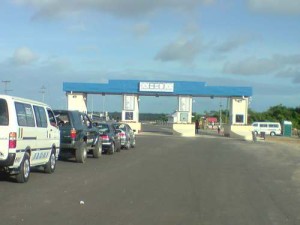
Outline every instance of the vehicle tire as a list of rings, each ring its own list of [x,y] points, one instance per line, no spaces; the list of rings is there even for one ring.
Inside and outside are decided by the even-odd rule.
[[[98,140],[95,146],[94,147],[93,152],[93,156],[94,158],[98,158],[101,157],[102,153],[102,143]]]
[[[275,132],[271,132],[270,135],[271,136],[275,136]]]
[[[121,144],[120,143],[117,145],[116,152],[120,152],[121,150]]]
[[[82,142],[78,147],[76,150],[75,154],[76,160],[79,163],[85,163],[87,156],[87,146],[85,142]]]
[[[56,167],[56,153],[55,149],[52,149],[51,154],[49,158],[49,160],[46,165],[45,164],[44,171],[49,174],[50,174],[54,172]]]
[[[20,169],[19,174],[16,175],[16,181],[19,183],[24,183],[28,181],[30,176],[30,158],[29,153],[25,152],[23,159],[20,165]]]
[[[116,144],[112,143],[110,148],[109,149],[109,154],[113,154],[115,151],[115,145]]]
[[[135,139],[134,139],[131,145],[131,148],[135,148],[136,143]]]
[[[130,144],[130,140],[128,140],[125,145],[124,148],[128,150],[130,149],[131,145]]]

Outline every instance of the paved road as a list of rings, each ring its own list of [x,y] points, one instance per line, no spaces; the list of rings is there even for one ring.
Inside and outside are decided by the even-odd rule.
[[[33,172],[28,184],[17,184],[5,178],[0,177],[0,207],[1,217],[0,224],[6,225],[33,224],[91,225],[95,224],[108,225],[219,225],[269,225],[300,224],[300,148],[292,147],[285,145],[259,142],[252,143],[224,138],[200,136],[193,138],[181,138],[164,134],[156,135],[146,133],[137,137],[137,148],[112,155],[105,155],[98,159],[89,158],[86,164],[79,164],[71,162],[58,162],[56,173],[49,175],[39,172]],[[79,203],[84,200],[84,204]]]

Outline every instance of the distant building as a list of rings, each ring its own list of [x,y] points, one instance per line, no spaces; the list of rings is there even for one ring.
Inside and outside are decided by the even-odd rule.
[[[216,124],[218,121],[219,120],[215,117],[208,117],[206,118],[207,124]]]

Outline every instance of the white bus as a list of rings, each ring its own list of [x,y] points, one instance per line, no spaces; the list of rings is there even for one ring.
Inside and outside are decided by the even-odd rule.
[[[276,135],[280,135],[282,134],[281,125],[279,122],[256,122],[252,123],[252,128],[256,135],[260,134],[261,132],[265,132],[266,135],[274,136]]]
[[[54,114],[49,106],[43,103],[22,98],[5,95],[0,95],[0,171],[5,171],[11,175],[15,175],[18,183],[23,183],[28,181],[31,167],[43,167],[46,173],[50,173],[54,172],[60,148],[60,132],[56,124],[56,120]]]

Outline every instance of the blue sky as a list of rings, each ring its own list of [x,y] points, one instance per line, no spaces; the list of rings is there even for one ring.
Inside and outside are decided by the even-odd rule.
[[[253,95],[250,107],[256,111],[263,111],[274,105],[281,104],[290,107],[300,106],[300,5],[298,0],[162,0],[158,1],[140,0],[2,0],[0,6],[0,71],[1,81],[9,80],[8,89],[12,90],[9,94],[38,100],[42,99],[41,87],[45,87],[45,101],[54,108],[66,108],[66,97],[62,90],[62,82],[104,82],[110,79],[167,80],[200,81],[205,82],[209,85],[232,86],[253,86]],[[141,112],[173,112],[176,108],[176,98],[158,98],[142,97],[141,102]],[[111,111],[121,111],[121,96],[89,96],[89,109]],[[194,111],[200,112],[218,109],[219,105],[226,106],[226,99],[197,98],[194,102]],[[4,85],[2,81],[0,93],[4,93]]]

